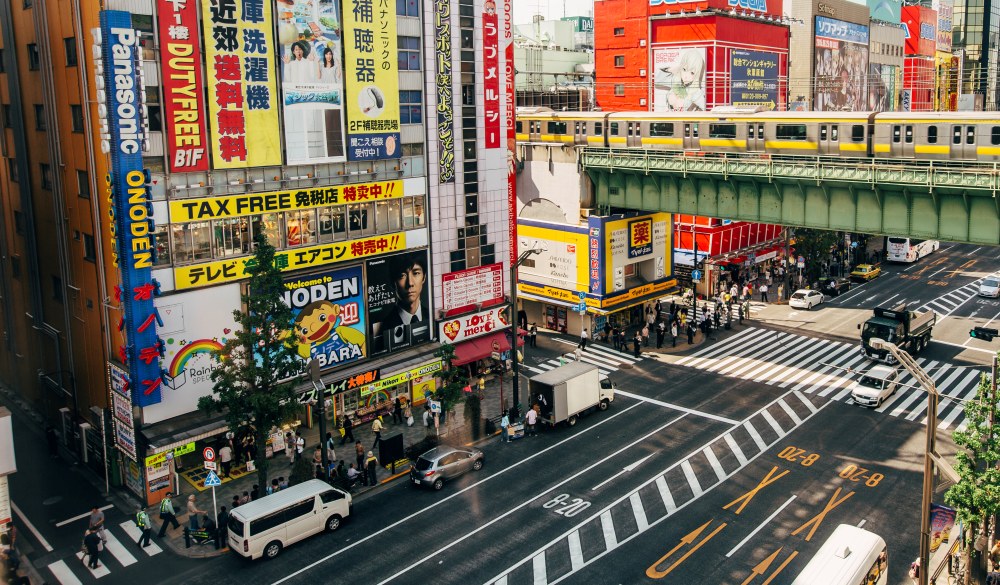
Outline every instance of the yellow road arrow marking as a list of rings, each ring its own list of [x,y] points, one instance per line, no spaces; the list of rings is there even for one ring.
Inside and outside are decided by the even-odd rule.
[[[780,547],[770,555],[755,566],[753,568],[750,575],[743,581],[741,585],[748,585],[758,576],[766,573],[771,564],[777,557],[783,548],[784,547]]]
[[[653,579],[660,579],[664,577],[688,558],[692,554],[696,551],[725,527],[726,523],[721,524],[678,559],[663,571],[659,571],[655,568],[660,565],[683,546],[690,544],[714,521],[710,520],[682,538],[680,542],[676,545],[655,563],[648,568],[646,572],[647,576]]]

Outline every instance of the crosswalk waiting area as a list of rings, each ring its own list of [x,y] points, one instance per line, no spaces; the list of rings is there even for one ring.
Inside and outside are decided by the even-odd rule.
[[[580,352],[580,361],[597,366],[602,375],[608,375],[620,369],[625,364],[631,365],[637,363],[643,359],[642,355],[637,358],[632,354],[622,352],[603,344],[589,343],[585,351]],[[551,339],[565,347],[564,351],[568,354],[563,357],[557,357],[535,364],[522,363],[521,367],[525,374],[531,375],[543,373],[575,359],[573,352],[579,343],[556,337]]]
[[[747,380],[845,402],[852,402],[848,387],[862,373],[874,364],[860,352],[860,344],[828,340],[756,327],[751,327],[674,362],[679,365],[727,376]],[[915,360],[933,379],[942,398],[938,410],[938,429],[961,428],[965,420],[963,401],[974,398],[980,377],[984,370],[919,358]],[[926,394],[912,375],[902,370],[898,390],[875,410],[889,415],[926,424]]]
[[[156,542],[155,533],[148,547],[140,547],[137,543],[141,534],[135,523],[130,520],[115,526],[108,526],[104,532],[107,541],[99,557],[99,567],[95,569],[88,566],[88,560],[80,550],[75,555],[50,563],[46,568],[60,585],[81,585],[85,582],[104,577],[116,571],[137,563],[142,558],[151,557],[163,552]]]

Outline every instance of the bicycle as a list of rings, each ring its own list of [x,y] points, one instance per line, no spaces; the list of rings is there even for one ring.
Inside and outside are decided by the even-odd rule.
[[[948,567],[949,579],[949,583],[964,584],[967,568],[963,551],[957,550],[949,556]]]

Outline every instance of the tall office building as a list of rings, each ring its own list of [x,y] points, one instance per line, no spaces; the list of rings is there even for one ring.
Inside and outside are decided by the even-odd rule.
[[[958,62],[961,73],[961,87],[958,93],[964,95],[972,94],[976,96],[975,107],[996,110],[998,102],[998,89],[997,69],[1000,64],[1000,55],[997,50],[1000,39],[1000,0],[955,0],[952,27],[952,54],[959,58]],[[962,98],[959,97],[959,109],[972,109],[967,102],[963,108]]]

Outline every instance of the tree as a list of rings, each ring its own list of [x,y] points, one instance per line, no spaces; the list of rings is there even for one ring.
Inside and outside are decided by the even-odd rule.
[[[794,247],[796,255],[804,257],[806,261],[803,271],[804,284],[815,282],[821,276],[822,268],[821,264],[828,259],[831,249],[835,246],[837,239],[837,233],[832,231],[801,228],[797,228],[794,236],[795,242]]]
[[[455,346],[444,342],[434,354],[444,362],[441,376],[442,384],[433,395],[441,402],[442,411],[451,412],[462,397],[464,387],[468,385],[469,379],[463,367],[451,365],[455,358]]]
[[[261,233],[255,238],[256,252],[247,264],[246,271],[250,277],[247,294],[241,295],[245,311],[233,311],[237,327],[222,349],[213,355],[220,365],[210,374],[214,384],[212,395],[201,397],[198,404],[203,411],[224,413],[230,429],[235,430],[247,426],[251,428],[258,448],[255,462],[258,472],[258,485],[267,485],[268,473],[264,447],[269,429],[282,423],[293,415],[298,405],[293,378],[302,372],[303,364],[292,345],[285,340],[293,326],[293,311],[281,300],[285,288],[279,269],[274,265],[275,249]]]

